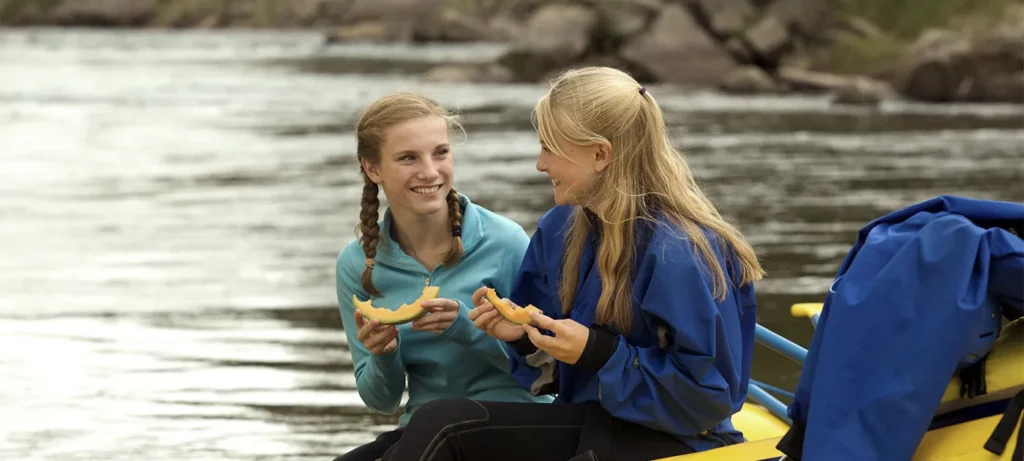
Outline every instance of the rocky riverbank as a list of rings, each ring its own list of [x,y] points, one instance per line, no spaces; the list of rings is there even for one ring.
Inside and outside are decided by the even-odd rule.
[[[544,80],[565,69],[594,63],[627,69],[643,81],[669,83],[684,87],[711,87],[734,93],[828,92],[839,103],[873,103],[897,97],[933,102],[1024,102],[1024,28],[1019,21],[1023,7],[1011,3],[999,23],[985,24],[970,32],[948,28],[924,28],[910,37],[897,37],[866,18],[850,14],[849,0],[443,0],[9,0],[0,5],[0,25],[29,25],[200,28],[234,27],[313,28],[324,30],[325,42],[366,41],[497,41],[509,43],[509,51],[494,62],[471,65],[443,65],[426,73],[432,79],[504,82],[531,82]],[[930,2],[920,8],[937,7]]]

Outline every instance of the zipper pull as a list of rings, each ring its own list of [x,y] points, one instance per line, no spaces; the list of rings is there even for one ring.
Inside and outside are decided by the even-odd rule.
[[[429,286],[430,284],[430,279],[428,276],[425,280],[425,286]]]

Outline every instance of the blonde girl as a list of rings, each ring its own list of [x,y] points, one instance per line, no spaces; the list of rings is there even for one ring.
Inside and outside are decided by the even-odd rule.
[[[603,66],[571,70],[560,76],[536,106],[535,114],[541,147],[536,168],[550,178],[557,206],[542,216],[507,298],[515,305],[533,304],[543,312],[532,314],[533,325],[518,326],[504,320],[478,289],[470,316],[479,329],[504,342],[515,378],[535,395],[557,394],[555,404],[494,403],[460,399],[438,400],[423,406],[410,422],[402,440],[385,459],[435,461],[461,459],[522,460],[612,459],[617,460],[647,460],[723,446],[743,440],[729,420],[745,400],[754,339],[756,305],[753,284],[764,274],[754,251],[736,227],[723,218],[699,187],[681,154],[670,144],[662,112],[653,96],[626,73]]]

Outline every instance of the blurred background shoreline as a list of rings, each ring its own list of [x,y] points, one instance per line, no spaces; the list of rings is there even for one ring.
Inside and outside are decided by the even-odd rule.
[[[417,21],[442,38],[429,40],[368,13],[355,17],[356,3],[327,1],[1,0],[0,10],[0,329],[0,460],[328,460],[392,427],[398,416],[373,414],[359,399],[336,303],[334,265],[337,252],[354,237],[361,186],[352,131],[358,112],[379,96],[399,90],[420,90],[461,114],[468,136],[455,138],[456,186],[477,203],[517,221],[532,235],[538,217],[552,205],[550,183],[534,169],[538,145],[529,115],[551,72],[589,60],[586,54],[608,49],[623,66],[631,39],[603,45],[593,41],[608,24],[600,12],[582,42],[574,32],[546,43],[523,38],[454,40],[453,11],[476,18],[476,9],[527,5],[514,28],[567,23],[574,14],[583,26],[602,8],[653,8],[634,32],[642,52],[668,53],[674,44],[703,58],[649,70],[650,89],[664,109],[673,137],[714,203],[748,235],[769,273],[757,287],[760,323],[806,346],[812,333],[809,324],[788,314],[791,303],[820,300],[860,228],[882,214],[942,194],[1024,202],[1024,104],[990,98],[1001,82],[1014,82],[1012,54],[979,52],[995,40],[943,23],[967,42],[939,42],[925,69],[954,69],[963,80],[940,78],[940,90],[955,83],[957,97],[933,103],[906,95],[895,76],[904,59],[871,61],[885,66],[865,68],[854,50],[791,63],[801,52],[783,53],[774,69],[756,60],[772,91],[750,92],[724,88],[710,64],[731,65],[698,40],[639,38],[667,15],[674,22],[695,5],[725,5],[744,2],[638,2],[558,3],[548,19],[535,19],[551,2],[447,2],[440,19]],[[928,9],[910,1],[860,13],[907,51],[932,24],[914,23],[906,12]],[[770,384],[793,389],[800,372],[797,365],[759,346],[752,376]],[[962,20],[989,10],[967,1],[927,3]],[[858,48],[867,35],[848,35],[830,27],[835,50]],[[752,26],[784,0],[750,2]],[[879,88],[878,81],[892,88],[857,101],[847,87]],[[432,17],[384,0],[369,3],[416,18]],[[793,85],[796,78],[842,81],[839,87]],[[795,26],[785,28],[790,46],[807,41]],[[637,63],[676,63],[669,54],[637,59]],[[488,34],[499,29],[494,14],[484,21]],[[500,63],[532,63],[515,71]],[[717,24],[730,24],[729,14],[719,12]],[[406,31],[384,39],[373,32]],[[736,62],[732,71],[758,73]],[[835,3],[842,13],[858,2]],[[665,14],[663,4],[686,6]]]
[[[644,81],[714,89],[740,94],[827,93],[838,103],[871,104],[895,98],[933,102],[1024,102],[1024,4],[1013,0],[402,0],[6,0],[0,4],[0,26],[35,26],[185,29],[310,30],[322,35],[325,43],[354,42],[395,43],[481,42],[504,45],[500,53],[479,62],[439,62],[426,73],[434,80],[506,83],[544,81],[565,68],[589,64],[609,65],[626,69]]]

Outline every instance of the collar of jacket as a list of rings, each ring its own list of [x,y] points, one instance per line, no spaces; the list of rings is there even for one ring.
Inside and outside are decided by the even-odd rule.
[[[391,228],[393,220],[390,208],[387,208],[380,222],[380,242],[375,263],[403,269],[412,270],[422,269],[422,265],[413,258],[402,251],[398,243],[391,238]],[[463,215],[461,227],[461,232],[464,254],[469,253],[482,239],[483,235],[482,220],[479,212],[466,195],[458,194]]]

